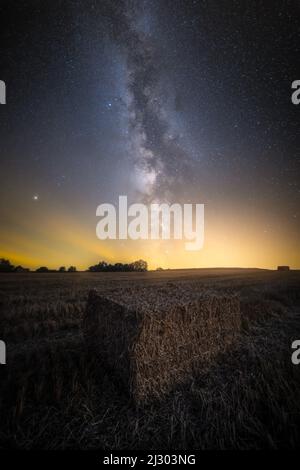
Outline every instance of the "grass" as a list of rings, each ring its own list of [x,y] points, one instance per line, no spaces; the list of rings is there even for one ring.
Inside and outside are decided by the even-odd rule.
[[[300,446],[300,368],[291,364],[291,342],[300,338],[300,325],[299,272],[281,273],[264,271],[212,270],[193,270],[139,274],[16,274],[0,276],[0,337],[7,343],[7,366],[0,366],[0,444],[1,448],[50,449],[82,448],[125,449],[232,449],[295,448]],[[156,287],[167,289],[190,286],[193,290],[211,288],[226,292],[236,292],[241,300],[242,328],[232,348],[218,355],[213,363],[191,373],[184,383],[179,384],[161,398],[146,404],[135,404],[101,364],[88,354],[82,333],[81,326],[89,290],[95,287],[104,294],[120,286]]]

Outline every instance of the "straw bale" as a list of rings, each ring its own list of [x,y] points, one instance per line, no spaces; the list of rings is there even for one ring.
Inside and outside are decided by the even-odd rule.
[[[100,362],[117,378],[136,401],[143,401],[153,397],[159,397],[190,377],[195,369],[208,366],[219,353],[225,351],[239,332],[241,323],[239,298],[233,294],[224,295],[214,292],[196,292],[192,286],[171,286],[161,287],[142,287],[119,289],[103,295],[94,290],[90,292],[85,316],[83,322],[83,329],[88,347]]]

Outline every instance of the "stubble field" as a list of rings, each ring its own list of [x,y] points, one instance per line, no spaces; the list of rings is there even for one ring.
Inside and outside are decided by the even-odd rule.
[[[0,339],[5,341],[7,348],[7,364],[0,367],[0,448],[77,449],[175,449],[218,449],[295,448],[300,445],[300,366],[291,364],[292,342],[300,337],[300,273],[296,271],[287,273],[257,270],[221,269],[209,270],[203,269],[137,273],[96,273],[18,274],[0,275]],[[144,403],[135,403],[113,377],[113,373],[89,353],[83,334],[82,325],[89,291],[96,288],[103,295],[126,287],[133,288],[133,293],[149,289],[154,293],[163,289],[174,297],[182,292],[214,291],[239,296],[241,308],[241,328],[230,348],[216,357],[207,367],[203,366],[189,375],[184,383],[177,384],[164,395]]]

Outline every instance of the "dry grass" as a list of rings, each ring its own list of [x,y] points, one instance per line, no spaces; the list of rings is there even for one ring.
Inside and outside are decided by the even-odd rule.
[[[240,304],[237,295],[221,295],[210,291],[198,292],[186,285],[149,288],[142,287],[136,288],[118,289],[104,296],[94,291],[90,292],[84,323],[86,342],[92,354],[108,368],[111,374],[118,377],[125,388],[138,403],[154,398],[159,399],[178,384],[183,382],[199,368],[208,367],[216,356],[230,346],[240,331]]]
[[[295,448],[300,446],[300,368],[291,364],[291,341],[300,338],[300,322],[299,273],[233,272],[220,275],[215,271],[206,275],[191,273],[162,273],[137,276],[101,275],[22,275],[0,276],[0,337],[7,342],[7,366],[0,366],[0,447],[60,449],[64,448],[145,449],[210,449]],[[134,290],[149,289],[153,295],[160,290],[165,290],[164,295],[190,289],[189,300],[200,291],[211,289],[221,296],[231,296],[234,291],[241,299],[242,330],[236,335],[233,347],[223,346],[207,367],[193,367],[186,376],[154,401],[137,405],[127,397],[125,387],[116,384],[111,374],[96,358],[88,353],[80,327],[85,310],[89,290],[96,288],[105,297],[113,296],[121,286],[126,290],[132,285]],[[149,356],[152,335],[157,337],[159,329],[154,324],[154,332],[148,325],[143,343]],[[167,341],[169,355],[173,339]]]

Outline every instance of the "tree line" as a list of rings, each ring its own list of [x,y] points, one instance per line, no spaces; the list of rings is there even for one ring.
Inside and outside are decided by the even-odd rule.
[[[148,266],[146,261],[142,260],[139,260],[132,263],[126,264],[121,263],[109,264],[104,261],[102,261],[95,265],[88,268],[88,271],[93,272],[133,272],[131,271],[140,272],[145,272],[148,270]]]
[[[148,270],[148,266],[146,261],[142,260],[138,260],[132,263],[119,263],[111,264],[101,261],[97,264],[89,267],[86,271],[90,272],[144,272]],[[19,265],[15,267],[8,259],[0,258],[0,273],[10,273],[17,272],[21,273],[30,272],[30,269],[24,267]],[[67,268],[64,265],[57,269],[50,269],[46,266],[42,266],[33,271],[39,273],[53,273],[57,272],[62,273],[67,272],[72,273],[77,272],[76,266],[71,266]]]

